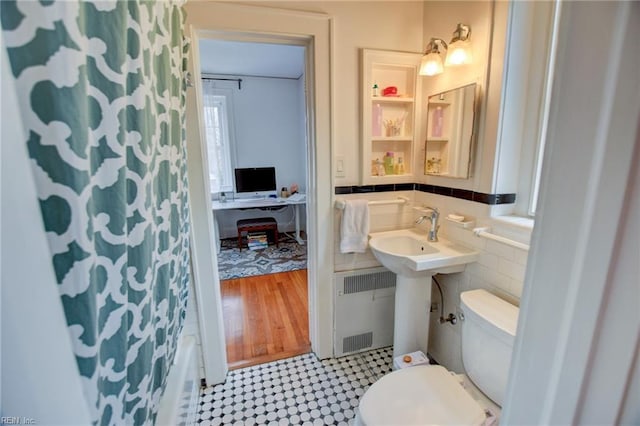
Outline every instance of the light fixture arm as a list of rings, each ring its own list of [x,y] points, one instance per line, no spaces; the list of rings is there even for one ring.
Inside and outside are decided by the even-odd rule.
[[[445,50],[449,49],[447,44],[443,39],[439,38],[431,38],[430,42],[427,44],[425,54],[426,55],[430,53],[438,53],[438,54],[442,53],[441,48],[442,46]]]
[[[464,41],[468,40],[471,34],[471,27],[468,25],[463,24],[458,22],[456,30],[453,33],[453,37],[449,43],[453,43],[457,41]]]

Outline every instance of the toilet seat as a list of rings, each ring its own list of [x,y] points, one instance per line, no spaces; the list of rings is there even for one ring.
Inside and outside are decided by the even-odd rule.
[[[484,411],[480,405],[469,395],[451,373],[441,366],[417,366],[392,372],[384,376],[372,385],[364,394],[359,405],[360,417],[366,426],[383,425],[482,425],[486,418]]]

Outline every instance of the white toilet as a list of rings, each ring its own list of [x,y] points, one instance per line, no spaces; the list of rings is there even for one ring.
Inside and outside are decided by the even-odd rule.
[[[433,365],[412,367],[395,371],[386,375],[372,385],[361,398],[358,417],[356,422],[367,426],[380,425],[481,425],[494,422],[495,418],[486,419],[485,409],[493,407],[492,412],[502,405],[509,371],[511,355],[519,311],[517,307],[483,290],[474,290],[461,293],[461,305],[465,318],[462,323],[462,349],[463,363],[469,379],[474,383],[463,387],[460,377],[440,366]],[[484,395],[476,390],[476,385]],[[489,398],[496,404],[490,403]]]

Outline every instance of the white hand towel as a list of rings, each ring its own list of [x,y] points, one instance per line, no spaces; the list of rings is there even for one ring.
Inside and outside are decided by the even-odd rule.
[[[341,227],[341,234],[340,249],[341,253],[351,253],[349,252],[361,253],[365,252],[368,244],[369,222],[369,215],[368,200],[358,199],[345,201],[345,207],[342,214]]]

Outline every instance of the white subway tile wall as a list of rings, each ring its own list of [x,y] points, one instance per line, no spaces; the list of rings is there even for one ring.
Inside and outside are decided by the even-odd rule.
[[[370,232],[379,232],[412,227],[416,212],[412,208],[412,203],[405,204],[377,205],[370,206]],[[337,272],[381,266],[369,249],[364,253],[340,253],[340,223],[342,211],[334,208],[334,270]],[[396,192],[384,192],[355,194],[337,195],[335,199],[366,199],[371,201],[390,200],[394,200],[400,197],[407,197],[413,200],[414,196],[414,191],[400,191]]]

